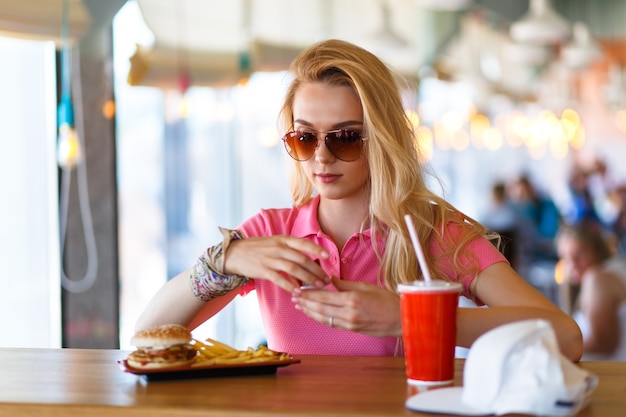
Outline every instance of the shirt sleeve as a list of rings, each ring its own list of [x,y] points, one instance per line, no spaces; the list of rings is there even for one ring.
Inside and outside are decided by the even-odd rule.
[[[463,284],[463,291],[462,295],[470,299],[480,306],[485,305],[482,301],[473,295],[470,290],[471,283],[481,271],[494,264],[500,262],[508,262],[502,253],[497,249],[495,245],[484,237],[480,236],[470,241],[466,244],[464,252],[459,258],[460,263],[462,268],[460,270],[454,266],[452,256],[437,256],[442,254],[443,250],[433,241],[431,241],[430,248],[431,252],[435,257],[436,266],[451,280]],[[446,243],[451,242],[451,243],[460,241],[467,229],[455,223],[448,223],[444,233],[450,235],[445,239]]]
[[[265,236],[271,236],[281,234],[291,234],[291,228],[297,215],[297,210],[290,208],[282,209],[262,209],[256,214],[246,220],[237,228],[243,235],[246,238]],[[251,279],[240,288],[239,295],[244,296],[255,289],[255,279]]]

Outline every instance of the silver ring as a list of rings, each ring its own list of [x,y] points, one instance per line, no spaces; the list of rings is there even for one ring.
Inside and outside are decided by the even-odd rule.
[[[332,328],[334,324],[334,317],[330,316],[329,315],[328,322],[328,326]]]

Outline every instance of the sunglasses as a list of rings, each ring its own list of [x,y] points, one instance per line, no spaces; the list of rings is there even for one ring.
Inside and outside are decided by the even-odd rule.
[[[363,145],[366,138],[362,137],[360,132],[349,129],[339,129],[326,132],[310,132],[298,130],[288,132],[282,138],[285,148],[290,156],[297,161],[305,161],[311,158],[314,154],[318,146],[318,134],[323,134],[325,146],[333,156],[342,161],[349,162],[359,159],[362,153]]]

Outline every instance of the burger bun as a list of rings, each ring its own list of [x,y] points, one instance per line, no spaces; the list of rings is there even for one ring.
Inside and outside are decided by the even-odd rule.
[[[192,339],[191,332],[184,326],[176,324],[167,324],[139,331],[131,339],[130,344],[140,349],[154,349],[170,347],[176,345],[189,343]]]
[[[189,342],[193,339],[191,333],[186,327],[175,324],[169,324],[143,330],[138,332],[131,338],[131,342],[137,349],[129,354],[126,362],[128,366],[137,369],[162,369],[186,367],[191,365],[195,360],[197,353]]]

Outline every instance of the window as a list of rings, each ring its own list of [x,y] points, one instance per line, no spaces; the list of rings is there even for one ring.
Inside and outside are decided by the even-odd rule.
[[[286,85],[286,75],[282,73],[256,73],[243,85],[220,89],[194,86],[185,93],[190,112],[184,117],[178,111],[181,98],[179,92],[147,87],[129,86],[126,82],[129,66],[128,59],[134,51],[135,43],[149,44],[151,35],[143,25],[136,3],[130,2],[118,13],[114,23],[114,37],[117,116],[120,266],[121,282],[121,347],[127,347],[137,318],[155,292],[170,278],[193,265],[202,251],[221,240],[218,226],[233,228],[262,208],[291,206],[288,182],[288,163],[276,127],[277,115]],[[246,348],[264,341],[264,333],[257,309],[255,293],[235,301],[194,333],[212,337],[240,348]]]
[[[43,347],[59,347],[61,343],[58,222],[58,199],[55,126],[56,120],[55,51],[53,43],[0,38],[0,54],[2,61],[0,68],[0,112],[3,130],[0,155],[0,178],[3,202],[0,206],[0,285],[3,289],[0,293],[0,327],[4,330],[0,335],[0,346]]]

